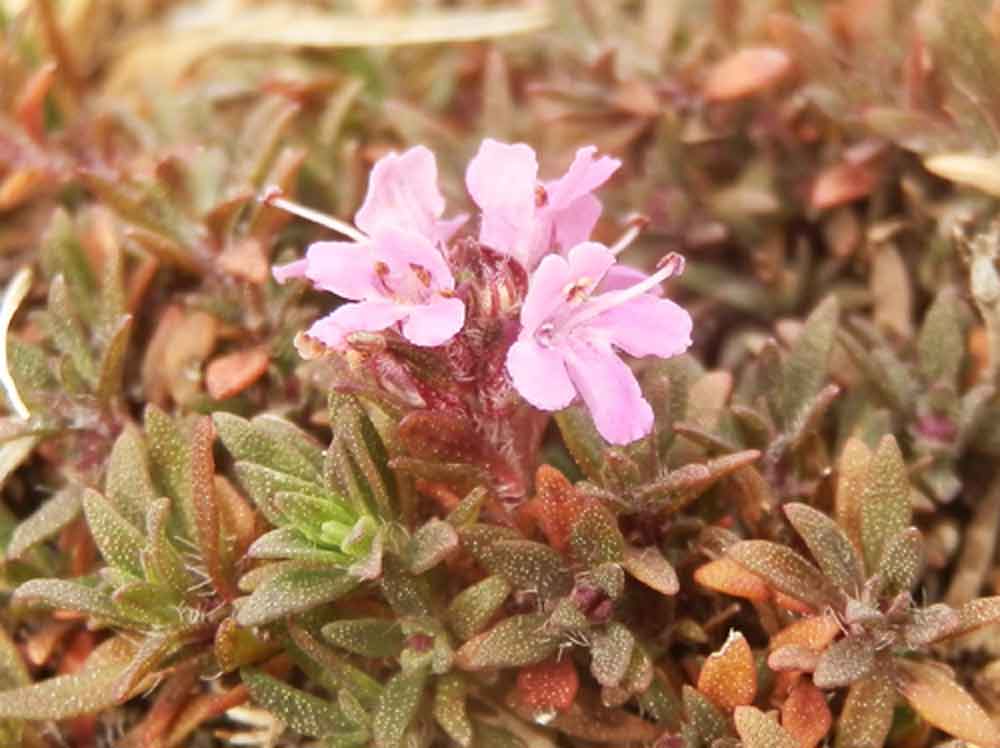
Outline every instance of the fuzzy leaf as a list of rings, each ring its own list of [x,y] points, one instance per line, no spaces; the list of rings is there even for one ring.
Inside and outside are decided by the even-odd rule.
[[[249,689],[251,697],[256,703],[271,712],[289,727],[300,734],[315,737],[322,737],[350,726],[334,704],[290,686],[256,669],[244,668],[240,673],[243,681]]]
[[[713,745],[714,741],[724,738],[730,734],[730,728],[726,716],[709,700],[703,695],[692,687],[685,685],[682,692],[682,696],[686,720],[696,732],[700,740],[701,745]]]
[[[322,630],[323,636],[332,644],[355,654],[375,658],[398,657],[404,646],[404,636],[398,623],[391,619],[366,618],[335,621],[324,626]]]
[[[155,482],[163,492],[158,495],[165,495],[172,499],[172,506],[179,514],[185,532],[190,541],[197,538],[197,520],[192,498],[190,458],[190,446],[174,419],[155,406],[150,406],[146,408],[144,422],[151,472]]]
[[[918,582],[924,566],[924,542],[920,531],[913,526],[904,530],[889,541],[885,548],[878,569],[881,582],[881,593],[889,598],[903,592],[910,592]]]
[[[1000,624],[1000,595],[991,597],[974,599],[962,605],[958,610],[960,623],[956,630],[949,636],[960,636],[990,625]]]
[[[112,686],[133,655],[134,646],[122,639],[116,638],[107,641],[94,650],[82,670],[74,674],[57,676],[34,684],[0,692],[0,717],[34,720],[58,720],[96,712],[110,708],[116,704],[116,695]]]
[[[962,740],[987,748],[997,748],[1000,744],[1000,734],[990,718],[968,693],[952,679],[941,666],[907,660],[897,659],[894,680],[897,688],[923,718],[932,725]]]
[[[544,599],[559,597],[568,593],[572,587],[572,576],[563,559],[554,549],[545,544],[526,540],[500,540],[479,560],[494,574],[500,574],[509,581],[514,588],[534,590]]]
[[[679,581],[675,569],[655,545],[642,548],[627,546],[624,553],[623,564],[625,569],[635,578],[641,582],[664,595],[671,596],[676,594],[679,590]]]
[[[152,582],[166,586],[183,598],[197,582],[186,567],[184,559],[168,539],[168,529],[170,514],[170,500],[166,498],[151,501],[145,523],[148,540],[146,547],[141,555],[142,563],[146,578]]]
[[[467,687],[462,677],[456,674],[447,674],[438,679],[434,693],[433,714],[435,720],[448,737],[464,748],[471,747],[474,735],[472,723],[469,718],[466,705],[467,699]]]
[[[456,664],[464,670],[481,670],[491,668],[503,668],[534,664],[543,660],[555,652],[558,646],[558,641],[544,630],[545,618],[537,613],[512,616],[501,621],[492,628],[468,641],[456,653]]]
[[[617,686],[625,675],[632,658],[632,654],[635,646],[635,637],[625,626],[613,621],[607,628],[605,633],[595,636],[591,649],[591,671],[598,683],[607,687]]]
[[[6,551],[7,559],[19,559],[33,547],[55,535],[79,515],[82,506],[80,489],[76,486],[70,486],[59,491],[39,506],[34,513],[21,522],[14,531]]]
[[[824,694],[810,682],[800,682],[791,691],[781,706],[781,723],[785,730],[797,740],[800,748],[814,748],[828,733],[833,723],[833,718]]]
[[[880,748],[884,745],[891,726],[896,700],[896,691],[889,679],[880,673],[854,683],[850,688],[837,725],[835,748]]]
[[[784,506],[785,514],[804,541],[826,577],[843,593],[854,596],[858,595],[864,582],[864,574],[862,562],[850,540],[835,522],[826,515],[804,504],[798,503],[791,503]]]
[[[159,497],[151,479],[148,458],[141,431],[132,424],[126,424],[113,446],[108,460],[105,484],[105,495],[123,517],[136,527],[142,528],[148,505]]]
[[[95,386],[95,394],[101,402],[106,403],[115,397],[121,396],[123,387],[124,373],[133,320],[132,315],[123,315],[117,321],[104,348],[101,358],[97,366],[97,380]]]
[[[296,529],[287,527],[273,530],[259,537],[248,549],[246,554],[249,558],[262,559],[292,559],[325,563],[332,565],[342,565],[349,559],[341,553],[321,548],[306,538]]]
[[[866,567],[871,574],[878,569],[886,545],[911,524],[910,487],[903,458],[895,438],[888,434],[880,443],[870,462],[860,500],[860,529]]]
[[[619,563],[623,560],[625,544],[616,520],[607,509],[596,502],[590,502],[579,515],[570,532],[570,546],[575,559],[586,566],[593,567],[605,563]]]
[[[856,437],[851,437],[845,444],[838,463],[838,478],[835,499],[835,520],[860,553],[862,547],[861,530],[861,509],[862,497],[872,455],[864,441]]]
[[[752,572],[762,577],[778,591],[797,599],[821,610],[837,601],[838,595],[819,570],[789,548],[769,541],[752,540],[739,542],[727,549],[727,555]]]
[[[146,539],[139,530],[124,519],[101,494],[86,488],[83,494],[83,506],[89,528],[96,544],[106,562],[120,570],[137,577],[143,577],[143,572],[141,558]]]
[[[847,686],[870,675],[875,667],[875,649],[874,642],[866,636],[848,636],[836,642],[827,648],[820,657],[813,675],[813,681],[819,688],[828,689]]]
[[[699,567],[694,574],[694,578],[700,585],[718,592],[758,602],[766,601],[771,595],[770,589],[767,582],[759,576],[750,572],[746,568],[730,558],[723,557],[709,562]]]
[[[834,343],[839,314],[839,304],[836,296],[830,296],[810,314],[800,335],[783,367],[782,376],[783,381],[782,418],[785,424],[791,423],[812,401],[820,391],[827,377],[828,362]]]
[[[954,288],[946,287],[939,292],[925,316],[917,343],[917,347],[921,374],[928,384],[944,383],[953,386],[957,386],[965,355],[963,328],[963,319],[961,302]]]
[[[287,421],[273,416],[259,416],[250,421],[229,413],[219,412],[211,416],[222,442],[237,461],[256,463],[275,471],[285,473],[305,481],[322,485],[322,468],[314,460],[319,451],[312,438]]]
[[[76,611],[90,615],[99,620],[127,626],[129,621],[123,621],[114,608],[108,596],[97,590],[76,582],[57,579],[33,579],[21,585],[15,592],[12,600],[19,604],[40,604],[56,609]]]
[[[798,741],[793,737],[773,719],[756,708],[751,706],[740,706],[735,709],[734,718],[736,729],[743,743],[744,748],[800,748]]]
[[[459,538],[457,532],[451,524],[436,518],[432,518],[415,532],[410,542],[407,552],[410,569],[414,574],[422,574],[437,565],[455,551],[459,545]]]
[[[271,622],[293,613],[298,613],[339,598],[351,591],[359,584],[359,580],[345,573],[339,573],[333,570],[303,569],[293,569],[270,578],[259,585],[248,598],[241,599],[236,618],[242,626],[256,626]]]
[[[467,640],[482,630],[497,613],[512,590],[511,584],[501,575],[493,575],[461,591],[451,602],[447,611],[447,621],[460,640]]]
[[[372,722],[375,748],[396,748],[401,745],[404,734],[416,715],[427,681],[427,671],[422,669],[411,672],[400,672],[393,676],[386,685],[376,706]]]
[[[697,688],[704,695],[725,710],[731,710],[738,706],[750,704],[754,700],[757,690],[756,664],[750,647],[743,635],[732,630],[721,649],[713,653],[706,659],[698,677]]]
[[[913,611],[910,622],[903,626],[903,638],[907,645],[914,649],[920,649],[953,635],[960,628],[962,621],[960,613],[946,604],[935,604],[924,608],[920,608]]]

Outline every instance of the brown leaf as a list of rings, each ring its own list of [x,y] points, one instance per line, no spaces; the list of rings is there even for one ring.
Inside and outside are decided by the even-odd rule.
[[[745,638],[741,633],[732,631],[721,649],[707,657],[698,678],[697,689],[719,706],[727,710],[752,703],[757,691],[756,670],[753,654]]]
[[[745,748],[799,748],[799,741],[783,728],[771,717],[752,706],[741,706],[736,708],[734,717],[737,732],[743,742]]]
[[[205,385],[210,396],[216,400],[223,400],[234,396],[251,386],[265,374],[271,361],[266,346],[258,347],[237,351],[214,358],[207,366],[205,374]]]
[[[781,706],[781,724],[799,743],[799,748],[813,748],[826,736],[832,725],[832,716],[824,695],[817,687],[806,680],[795,686]]]
[[[710,562],[698,568],[694,574],[694,579],[701,585],[717,592],[758,602],[764,602],[770,598],[770,589],[764,580],[731,559],[721,558]]]
[[[780,49],[772,47],[756,47],[737,51],[715,65],[708,74],[703,90],[706,100],[720,102],[738,100],[761,92],[774,86],[788,75],[792,68],[792,63],[787,53]]]
[[[896,687],[922,717],[934,726],[958,738],[986,748],[997,748],[1000,744],[1000,734],[986,713],[970,695],[950,677],[943,667],[909,660],[897,659],[894,677]]]
[[[842,205],[868,196],[876,187],[882,174],[870,163],[853,163],[841,162],[828,167],[819,174],[813,183],[810,193],[810,206],[816,210],[824,210]]]
[[[883,746],[890,730],[896,699],[895,691],[891,683],[884,674],[879,673],[852,685],[849,691],[839,719],[835,744],[835,748],[872,748],[872,746]]]
[[[770,648],[774,650],[786,646],[800,646],[816,652],[821,652],[834,640],[841,630],[840,626],[833,615],[821,615],[800,619],[773,635],[770,641]]]

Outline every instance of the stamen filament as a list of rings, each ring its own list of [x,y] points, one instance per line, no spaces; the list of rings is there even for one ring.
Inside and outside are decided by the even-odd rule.
[[[638,214],[631,217],[628,222],[628,228],[615,244],[610,247],[611,252],[615,257],[629,247],[649,223],[649,218],[640,214]]]
[[[368,240],[367,236],[349,224],[336,218],[289,200],[281,196],[281,192],[279,188],[272,186],[267,189],[260,198],[262,202],[330,229],[347,237],[357,242],[364,242]]]

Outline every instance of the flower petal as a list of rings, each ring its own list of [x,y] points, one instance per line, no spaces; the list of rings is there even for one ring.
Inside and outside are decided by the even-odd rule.
[[[390,283],[406,283],[413,274],[413,266],[419,266],[429,273],[430,290],[452,290],[454,286],[454,278],[440,250],[425,236],[410,230],[387,226],[382,226],[373,234],[372,255],[373,261],[381,261],[389,267],[391,275]]]
[[[596,242],[586,242],[575,245],[570,251],[567,257],[570,266],[571,282],[578,283],[589,280],[591,289],[597,286],[607,273],[615,264],[615,258],[608,247]]]
[[[368,189],[364,202],[355,216],[355,223],[363,231],[371,235],[380,226],[389,225],[411,230],[433,239],[437,220],[444,211],[445,201],[437,185],[438,174],[435,157],[429,149],[423,146],[417,146],[400,154],[391,153],[381,158],[374,166],[369,179]]]
[[[480,241],[495,250],[516,255],[520,246],[531,236],[535,207],[538,165],[533,149],[524,144],[506,144],[487,138],[469,164],[466,174],[467,189],[482,213]]]
[[[577,340],[568,344],[564,350],[565,359],[570,378],[587,406],[598,430],[604,439],[613,444],[624,445],[650,434],[654,418],[652,408],[642,395],[638,382],[630,369],[610,348]]]
[[[346,336],[356,332],[373,332],[385,329],[405,317],[409,310],[405,307],[385,301],[365,301],[357,303],[344,304],[325,317],[318,320],[307,330],[306,334],[319,340],[330,348],[341,349],[346,346]]]
[[[272,275],[277,283],[283,284],[290,279],[305,277],[307,272],[308,260],[304,258],[281,266],[276,266],[272,268]]]
[[[506,367],[514,386],[525,400],[540,410],[551,411],[561,410],[569,405],[576,396],[576,392],[567,372],[563,357],[559,350],[540,346],[531,339],[520,339],[507,352]]]
[[[571,203],[565,208],[551,213],[550,219],[552,223],[552,238],[558,247],[563,248],[571,247],[589,239],[597,223],[602,211],[602,206],[599,200],[591,194],[585,194]]]
[[[413,345],[431,347],[444,344],[461,330],[465,319],[465,305],[459,298],[435,296],[428,304],[410,307],[408,315],[402,326],[402,333]]]
[[[372,254],[371,245],[358,243],[326,241],[313,243],[307,250],[305,274],[314,284],[318,288],[348,299],[357,300],[382,295],[375,285],[374,260]]]
[[[543,324],[562,306],[566,303],[565,290],[572,280],[570,265],[568,260],[558,255],[550,255],[545,257],[530,277],[528,291],[522,306],[520,317],[522,328],[522,337],[533,337],[538,328]]]
[[[555,212],[567,209],[583,196],[588,195],[606,182],[620,166],[621,162],[617,159],[606,156],[595,158],[597,151],[596,146],[586,146],[578,150],[571,165],[564,176],[545,184],[548,200],[548,204]]]
[[[688,312],[669,299],[658,298],[649,294],[645,294],[604,312],[588,324],[588,331],[598,331],[615,345],[631,355],[639,357],[651,355],[666,358],[685,352],[691,345],[692,320]]]

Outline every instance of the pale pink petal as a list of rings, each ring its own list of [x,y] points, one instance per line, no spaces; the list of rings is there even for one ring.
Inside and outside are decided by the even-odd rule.
[[[535,213],[536,189],[538,166],[534,151],[525,144],[506,144],[487,138],[469,164],[466,174],[466,185],[471,196],[482,212],[482,220],[479,239],[482,243],[498,251],[515,255],[531,231]]]
[[[556,311],[566,303],[565,290],[572,280],[570,265],[567,260],[557,255],[550,255],[545,257],[532,274],[529,281],[529,289],[522,306],[520,317],[523,331],[522,335],[532,336]]]
[[[305,274],[318,288],[348,299],[357,300],[380,295],[375,283],[374,261],[370,245],[357,243],[328,241],[330,242],[317,242],[309,246],[306,256],[307,265]]]
[[[276,266],[272,268],[272,274],[274,278],[279,284],[283,284],[289,279],[305,277],[308,264],[307,260],[304,258],[281,266]]]
[[[433,238],[437,220],[444,212],[445,201],[437,186],[438,173],[434,154],[425,146],[416,146],[401,154],[391,153],[380,159],[374,166],[369,179],[368,189],[364,202],[355,216],[355,223],[364,233],[373,234],[378,226],[390,225],[411,230]]]
[[[596,333],[631,355],[638,357],[651,355],[666,358],[685,352],[691,345],[692,320],[688,312],[669,299],[659,298],[646,294],[633,299],[603,313],[588,324],[588,334]]]
[[[437,241],[442,243],[446,243],[453,237],[455,233],[465,225],[469,218],[468,214],[462,213],[450,219],[441,220],[436,222],[434,234],[432,238]]]
[[[575,245],[570,251],[567,256],[570,267],[571,280],[575,283],[587,282],[591,284],[589,288],[596,287],[616,262],[615,257],[607,247],[597,242],[586,242]]]
[[[559,248],[567,248],[589,239],[597,223],[602,211],[602,206],[599,200],[592,194],[586,194],[581,196],[564,208],[551,213],[550,218],[553,225],[553,240]]]
[[[340,349],[346,345],[346,336],[356,332],[374,332],[382,330],[401,320],[408,312],[407,308],[385,301],[365,301],[340,306],[330,314],[316,321],[305,333],[309,336],[315,338],[331,348]]]
[[[626,289],[647,279],[649,274],[629,266],[618,263],[611,267],[596,290],[600,293],[604,293]],[[658,285],[648,291],[646,295],[663,296],[662,286]]]
[[[545,185],[549,204],[554,211],[564,210],[580,198],[591,193],[606,182],[622,164],[619,160],[606,156],[596,157],[597,148],[592,145],[577,150],[573,163],[564,176]]]
[[[642,395],[638,382],[630,369],[614,352],[609,346],[596,346],[584,341],[574,341],[564,349],[564,356],[571,380],[587,406],[598,430],[604,439],[613,444],[624,445],[650,434],[654,418],[652,408]]]
[[[432,347],[444,344],[458,333],[464,324],[465,314],[465,305],[460,299],[437,296],[427,304],[409,308],[407,317],[402,326],[402,335],[416,346]]]
[[[430,277],[430,288],[434,290],[450,290],[454,288],[454,278],[440,250],[426,237],[413,231],[390,226],[382,226],[373,234],[372,255],[373,260],[385,263],[397,279],[413,275],[413,266],[418,266],[426,270]]]
[[[542,347],[529,338],[516,341],[507,353],[506,366],[514,386],[525,400],[540,410],[555,411],[567,407],[576,396],[575,389],[570,379],[561,353],[555,349]]]

